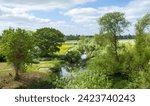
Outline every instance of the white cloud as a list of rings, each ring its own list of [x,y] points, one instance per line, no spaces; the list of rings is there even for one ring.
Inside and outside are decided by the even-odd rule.
[[[106,13],[114,11],[118,11],[123,12],[126,14],[126,18],[130,21],[134,23],[133,24],[130,28],[130,32],[134,32],[133,30],[133,26],[137,19],[142,17],[145,14],[150,12],[150,0],[131,0],[127,5],[123,7],[115,6],[98,7],[96,8],[88,7],[84,8],[83,6],[78,7],[78,5],[80,5],[84,4],[88,2],[93,2],[97,0],[0,0],[0,30],[2,30],[11,26],[14,27],[19,27],[29,29],[36,29],[38,28],[47,26],[48,27],[54,27],[59,29],[66,34],[76,34],[74,33],[83,34],[91,34],[98,33],[99,31],[99,27],[97,22],[98,18],[105,14]],[[64,20],[54,21],[52,19],[36,17],[37,16],[32,15],[32,11],[40,11],[38,10],[47,11],[53,10],[54,9],[63,9],[63,13],[61,11],[61,15],[63,15],[66,17],[70,17],[73,23],[65,22]]]
[[[32,16],[32,11],[36,11],[40,10],[49,11],[55,9],[68,9],[77,5],[81,5],[88,2],[92,2],[96,0],[0,0],[0,29],[1,31],[6,28],[11,27],[19,27],[29,29],[35,29],[41,27],[54,27],[60,29],[65,33],[67,34],[69,31],[70,30],[74,30],[75,28],[75,26],[69,24],[62,20],[57,21],[53,21],[49,19],[41,18],[37,17],[33,15]],[[64,29],[66,30],[63,30]]]
[[[83,24],[85,23],[88,24],[86,23],[91,24],[95,24],[96,23],[96,19],[98,18],[97,14],[98,16],[99,12],[97,9],[91,8],[77,8],[73,9],[65,13],[64,15],[69,16],[73,17],[72,18],[72,22],[73,20],[74,22]]]
[[[87,29],[93,29],[93,26],[95,29],[99,29],[97,28],[99,27],[97,21],[100,17],[106,13],[115,11],[119,11],[125,13],[126,18],[131,22],[133,23],[131,27],[130,25],[130,32],[133,33],[134,33],[134,24],[136,23],[137,19],[141,18],[144,14],[149,13],[150,13],[150,0],[133,0],[129,2],[129,4],[123,7],[115,6],[111,6],[95,8],[75,8],[70,10],[63,14],[69,16],[70,16],[73,22],[80,24],[81,26],[85,26],[89,28]]]
[[[66,15],[82,15],[80,14],[88,15],[91,14],[89,15],[94,15],[100,12],[96,9],[94,8],[76,8],[74,9],[73,9],[67,12]]]
[[[11,8],[22,8],[28,10],[28,11],[33,10],[43,10],[58,9],[64,9],[69,8],[76,5],[83,4],[88,2],[92,2],[96,0],[0,0],[1,6],[5,6]]]

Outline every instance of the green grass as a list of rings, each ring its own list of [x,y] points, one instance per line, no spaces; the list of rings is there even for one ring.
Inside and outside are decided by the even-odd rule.
[[[126,47],[126,48],[131,49],[132,49],[135,43],[135,42],[132,38],[131,40],[129,39],[125,40],[119,40],[119,44]]]
[[[6,63],[7,62],[3,62],[1,63],[0,64],[0,81],[3,79],[7,79],[7,78],[9,75],[9,73],[13,75],[14,75],[14,71],[12,66],[11,65]]]
[[[77,45],[78,43],[78,41],[76,40],[68,40],[63,44],[68,45]]]
[[[35,80],[36,82],[37,80],[36,84],[37,82],[38,84],[38,80],[41,80],[46,78],[51,74],[51,75],[54,73],[52,73],[54,71],[49,72],[48,70],[39,70],[39,68],[45,67],[57,69],[57,66],[59,69],[60,64],[60,60],[54,59],[55,60],[47,61],[40,61],[40,63],[38,64],[33,64],[28,66],[26,72],[27,73],[23,73],[19,76],[21,76],[21,80],[19,81],[14,81],[15,72],[12,66],[6,63],[7,62],[0,63],[0,88],[18,88],[22,86],[27,85],[27,87],[29,83]],[[12,76],[9,75],[11,74]]]
[[[55,53],[58,55],[64,55],[68,52],[67,51],[74,47],[78,45],[78,41],[76,40],[69,40],[62,44],[61,48],[60,46],[60,51]]]
[[[59,60],[55,59],[54,60],[48,61],[39,61],[41,62],[37,64],[33,64],[28,66],[26,72],[42,72],[47,73],[47,71],[39,70],[39,68],[46,67],[51,68],[58,67],[55,65],[57,65],[61,62]],[[0,76],[2,76],[6,74],[11,73],[13,72],[14,74],[14,70],[13,67],[5,62],[1,62],[3,63],[0,63]]]
[[[119,43],[127,43],[134,44],[134,40],[132,39],[125,39],[123,40],[119,40]]]
[[[12,66],[8,64],[5,62],[1,62],[0,65],[0,72],[12,69]]]
[[[55,59],[54,60],[48,61],[40,61],[40,63],[38,64],[33,64],[27,67],[27,72],[39,72],[48,73],[48,71],[44,70],[39,70],[39,68],[45,68],[43,67],[47,68],[51,68],[49,69],[56,67],[56,66],[60,61]]]
[[[2,62],[1,64],[0,62],[0,88],[5,84],[13,80],[14,78],[14,74],[15,74],[13,69],[12,66],[6,63]],[[10,77],[10,75],[11,75],[11,76]]]
[[[67,45],[64,44],[60,47],[60,51],[55,53],[58,55],[62,55],[66,54],[69,49],[73,47],[71,45]]]

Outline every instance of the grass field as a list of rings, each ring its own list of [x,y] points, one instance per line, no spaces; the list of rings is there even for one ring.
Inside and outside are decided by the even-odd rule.
[[[78,45],[78,41],[76,40],[71,40],[64,42],[60,48],[60,51],[55,53],[58,55],[63,55],[67,53],[67,51],[74,47]]]
[[[120,43],[127,43],[134,44],[134,40],[132,39],[126,39],[124,40],[119,40]]]
[[[19,81],[14,81],[15,72],[13,68],[10,64],[8,64],[5,62],[1,62],[0,65],[0,88],[19,88],[20,86],[24,86],[31,83],[31,82],[45,79],[49,76],[47,75],[49,75],[53,73],[53,70],[50,70],[57,67],[59,67],[59,65],[60,61],[56,59],[49,61],[40,61],[39,63],[30,65],[28,66],[26,71],[25,73],[21,73],[20,76],[21,76],[21,80]],[[44,69],[44,68],[48,68],[49,70]]]
[[[69,40],[64,43],[66,45],[77,45],[78,43],[78,41],[76,40]]]

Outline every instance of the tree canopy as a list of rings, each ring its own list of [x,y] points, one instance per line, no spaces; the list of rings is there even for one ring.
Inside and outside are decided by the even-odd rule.
[[[128,28],[126,27],[130,24],[129,23],[125,18],[124,13],[118,12],[109,12],[111,13],[107,13],[99,19],[100,31],[101,34],[106,34],[110,36],[109,39],[110,45],[111,45],[110,49],[112,49],[112,53],[114,57],[115,55],[116,60],[119,61],[119,57],[117,51],[118,53],[118,37],[116,37],[121,35],[121,33],[123,33],[125,28]]]
[[[53,28],[49,28],[45,27],[46,28],[37,29],[36,33],[35,33],[37,40],[37,44],[40,50],[40,56],[47,57],[55,52],[59,51],[59,47],[61,46],[64,41],[64,34],[60,32],[60,31]]]
[[[12,65],[13,65],[16,72],[16,80],[19,76],[19,71],[24,71],[25,67],[25,65],[31,63],[32,61],[32,56],[34,48],[34,41],[33,36],[26,31],[26,30],[18,28],[19,29],[13,29],[9,28],[11,29],[4,30],[2,34],[2,50],[4,55],[5,55],[8,62],[12,63]]]

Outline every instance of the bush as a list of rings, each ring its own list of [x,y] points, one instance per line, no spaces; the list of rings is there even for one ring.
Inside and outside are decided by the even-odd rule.
[[[6,62],[6,60],[5,56],[1,53],[0,54],[0,62]]]
[[[65,60],[70,63],[72,64],[76,64],[80,62],[81,58],[81,56],[80,52],[76,50],[71,50],[73,51],[69,51],[67,52]]]
[[[68,82],[66,86],[65,87],[65,88],[69,88],[74,89],[72,88],[79,89],[105,89],[110,88],[111,84],[111,82],[105,74],[97,70],[92,71],[88,70],[84,70],[83,72],[78,72],[70,77],[70,79],[68,79]]]
[[[57,75],[52,73],[50,73],[48,77],[37,80],[33,80],[26,86],[23,88],[32,89],[52,89],[56,88],[55,80],[57,79]]]
[[[6,62],[6,58],[2,52],[1,47],[1,38],[0,41],[0,62]]]

